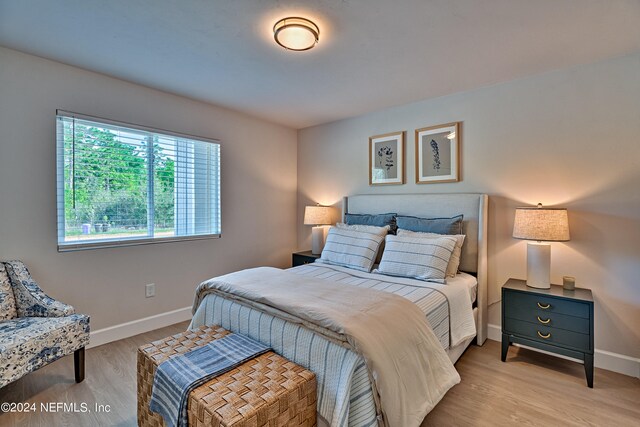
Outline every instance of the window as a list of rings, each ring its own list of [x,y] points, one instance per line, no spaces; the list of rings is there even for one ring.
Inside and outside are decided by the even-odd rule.
[[[57,187],[58,247],[60,251],[200,238],[220,237],[221,233],[220,206],[220,143],[215,141],[57,110]]]

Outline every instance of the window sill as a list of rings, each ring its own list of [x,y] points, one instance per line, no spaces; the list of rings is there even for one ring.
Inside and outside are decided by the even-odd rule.
[[[155,244],[186,241],[213,239],[221,238],[221,234],[208,234],[204,235],[179,236],[156,238],[135,238],[115,240],[104,240],[67,243],[58,243],[58,252],[67,252],[87,250],[120,247],[143,245]]]

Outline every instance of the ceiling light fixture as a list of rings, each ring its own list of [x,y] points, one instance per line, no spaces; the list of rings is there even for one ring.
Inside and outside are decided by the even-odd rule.
[[[288,50],[299,51],[303,51],[311,49],[318,43],[319,37],[319,29],[317,25],[311,21],[307,19],[299,17],[289,17],[280,20],[273,26],[274,38],[276,43]]]

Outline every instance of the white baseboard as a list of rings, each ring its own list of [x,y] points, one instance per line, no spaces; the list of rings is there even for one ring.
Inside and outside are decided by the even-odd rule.
[[[594,364],[596,367],[620,373],[634,377],[640,378],[640,359],[624,355],[603,350],[595,349],[594,360]]]
[[[501,326],[500,325],[488,324],[487,338],[496,341],[501,342],[502,338]]]
[[[86,348],[91,348],[136,335],[184,321],[190,320],[192,316],[191,311],[192,307],[190,306],[163,313],[97,330],[90,333],[90,343]]]
[[[595,349],[594,356],[594,366],[599,368],[608,370],[630,376],[640,378],[640,359],[599,349]],[[492,324],[488,324],[488,339],[500,342],[502,338],[501,326]],[[552,354],[541,350],[518,344],[513,344],[543,353]],[[560,355],[554,356],[576,361],[576,359]]]

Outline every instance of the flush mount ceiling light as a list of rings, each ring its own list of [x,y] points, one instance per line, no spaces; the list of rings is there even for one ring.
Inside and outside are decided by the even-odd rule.
[[[279,20],[273,27],[275,41],[281,46],[288,50],[299,51],[303,51],[311,49],[318,43],[319,37],[319,29],[317,25],[311,21],[307,19],[299,17],[289,17]]]

